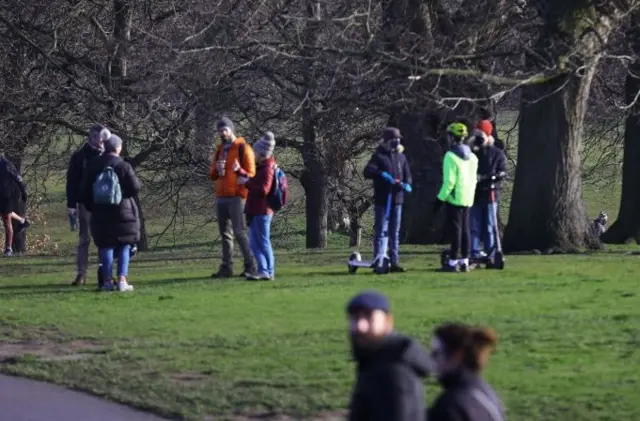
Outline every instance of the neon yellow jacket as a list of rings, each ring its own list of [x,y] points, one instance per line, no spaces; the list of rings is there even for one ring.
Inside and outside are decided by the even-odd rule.
[[[475,155],[467,145],[462,144],[456,146],[445,154],[443,165],[443,181],[442,186],[438,195],[438,199],[456,206],[465,207],[469,207],[473,206],[477,179],[478,161]]]

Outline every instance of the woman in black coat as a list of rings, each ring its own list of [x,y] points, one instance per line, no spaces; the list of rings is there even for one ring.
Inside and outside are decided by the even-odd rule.
[[[428,421],[502,421],[506,419],[503,405],[493,388],[481,378],[481,373],[488,361],[489,357],[497,342],[497,338],[494,332],[485,328],[477,328],[458,323],[444,324],[437,328],[432,342],[431,353],[432,367],[443,389],[433,405],[428,411],[427,417]]]
[[[122,140],[117,136],[112,134],[110,138],[104,141],[104,154],[93,160],[82,182],[80,193],[80,201],[91,213],[90,226],[93,239],[99,250],[99,255],[104,282],[103,289],[112,290],[115,286],[120,291],[132,291],[134,287],[128,284],[127,279],[131,247],[140,240],[140,221],[138,208],[134,199],[140,191],[141,184],[130,164],[126,162],[119,156],[122,149]],[[121,199],[118,204],[101,204],[95,203],[94,194],[94,185],[99,177],[108,167],[112,168],[117,176],[118,182],[120,187]],[[112,274],[114,258],[114,253],[118,255],[117,284],[114,285]]]
[[[5,241],[4,256],[13,256],[12,248],[14,235],[13,220],[18,221],[17,229],[20,231],[28,227],[30,223],[26,218],[22,217],[15,212],[18,210],[18,201],[27,202],[27,196],[26,186],[17,169],[13,163],[0,152],[0,215],[5,233]]]

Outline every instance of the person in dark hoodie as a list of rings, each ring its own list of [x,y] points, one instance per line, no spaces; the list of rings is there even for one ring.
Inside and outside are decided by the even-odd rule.
[[[119,157],[122,150],[122,140],[119,136],[112,134],[104,143],[104,154],[93,161],[86,171],[85,177],[81,185],[79,201],[91,213],[90,222],[91,233],[94,241],[99,250],[99,256],[102,270],[103,290],[112,290],[116,289],[121,292],[128,292],[133,290],[133,286],[128,283],[128,269],[132,245],[140,242],[140,223],[139,212],[135,199],[141,188],[141,184],[130,164]],[[115,174],[119,186],[120,200],[108,204],[96,203],[95,196],[101,186],[116,185],[111,183],[95,185],[111,176],[106,174]],[[112,279],[114,258],[118,259],[117,272],[117,280]]]
[[[404,268],[399,264],[399,234],[402,215],[402,206],[404,202],[404,194],[412,192],[412,174],[401,143],[402,136],[398,128],[388,127],[383,130],[381,142],[364,169],[364,177],[374,181],[374,210],[375,214],[374,231],[374,257],[378,255],[379,251],[383,246],[383,242],[388,240],[388,247],[390,262],[390,272],[405,272]],[[386,208],[389,198],[391,202],[391,210],[388,220],[385,216]],[[388,238],[383,235],[386,231]]]
[[[497,335],[489,329],[472,327],[458,323],[447,323],[437,328],[432,341],[430,355],[432,367],[443,389],[428,412],[427,417],[429,421],[502,421],[506,419],[504,406],[491,386],[482,379],[481,375],[497,342]]]
[[[478,159],[472,152],[470,147],[464,143],[468,137],[468,128],[464,123],[456,122],[449,124],[446,130],[449,143],[452,148],[444,155],[442,187],[437,197],[436,207],[440,207],[442,203],[446,203],[447,211],[447,218],[450,234],[452,240],[449,261],[442,270],[452,272],[461,271],[465,272],[470,270],[469,260],[471,243],[469,221],[469,209],[473,204],[477,180]]]
[[[473,206],[470,213],[471,243],[471,255],[475,258],[485,257],[494,251],[495,243],[495,234],[498,222],[494,216],[498,214],[498,197],[501,181],[507,174],[506,157],[503,151],[495,146],[495,140],[492,135],[492,126],[490,121],[482,120],[477,124],[471,144],[474,152],[478,158],[478,179]],[[491,199],[492,185],[495,195],[493,202]],[[491,176],[498,176],[498,180],[492,181]],[[484,252],[480,247],[484,242]]]
[[[14,234],[13,220],[18,221],[17,229],[21,231],[29,227],[30,223],[27,218],[21,216],[16,213],[17,204],[16,201],[21,199],[23,202],[27,202],[27,194],[26,185],[15,165],[0,152],[0,215],[4,227],[5,239],[4,256],[7,257],[13,256],[13,249],[12,249]]]
[[[89,226],[90,222],[90,214],[84,206],[80,203],[79,198],[81,185],[87,168],[93,159],[102,155],[103,151],[103,142],[110,137],[111,133],[107,128],[98,124],[91,127],[89,130],[87,141],[76,151],[72,154],[67,171],[66,188],[68,215],[69,219],[73,222],[77,221],[79,238],[76,256],[76,266],[77,270],[75,279],[73,280],[72,285],[82,285],[86,284],[89,259],[89,249],[91,242],[91,235]],[[72,228],[76,223],[72,223]]]
[[[351,299],[347,306],[347,311],[352,352],[356,363],[356,373],[357,377],[350,403],[348,421],[424,421],[426,412],[423,380],[429,373],[429,359],[424,348],[412,339],[394,332],[394,325],[388,298],[375,291],[364,291]]]

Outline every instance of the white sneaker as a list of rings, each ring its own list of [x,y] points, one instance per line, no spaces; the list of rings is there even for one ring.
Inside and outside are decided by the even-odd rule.
[[[128,281],[120,281],[117,283],[117,287],[118,291],[123,292],[128,292],[133,291],[134,287],[131,285],[126,282]]]

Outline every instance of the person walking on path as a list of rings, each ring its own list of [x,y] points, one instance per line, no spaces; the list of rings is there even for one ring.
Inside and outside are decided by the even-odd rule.
[[[91,232],[95,244],[98,248],[104,282],[103,289],[108,290],[116,289],[122,292],[133,291],[133,286],[128,283],[128,268],[132,245],[140,241],[140,224],[139,211],[136,204],[135,199],[141,188],[141,183],[130,164],[124,161],[120,156],[122,148],[122,139],[118,136],[112,134],[104,143],[104,154],[94,160],[87,170],[80,191],[80,201],[91,214],[90,221]],[[113,279],[113,263],[116,256],[118,260],[116,283]]]
[[[216,207],[219,230],[222,240],[222,263],[218,271],[211,276],[215,278],[228,278],[233,276],[233,247],[234,235],[237,240],[244,259],[244,269],[243,276],[255,274],[255,263],[250,249],[246,225],[244,209],[248,194],[248,190],[243,180],[238,180],[238,173],[232,169],[233,164],[237,160],[246,177],[254,177],[256,173],[255,157],[253,150],[242,137],[237,137],[234,132],[234,123],[224,116],[216,125],[222,142],[217,148],[213,157],[210,173],[210,177],[215,183]]]
[[[346,307],[353,356],[356,362],[356,380],[350,403],[348,421],[424,421],[426,412],[423,381],[429,372],[429,360],[425,349],[416,341],[406,336],[394,332],[394,323],[388,298],[376,291],[364,291],[351,299]]]
[[[443,390],[428,411],[427,420],[432,421],[502,421],[506,419],[504,406],[493,388],[481,378],[481,374],[488,362],[490,355],[497,343],[497,335],[488,328],[477,328],[457,323],[449,323],[436,328],[432,342],[430,355],[432,366]]]
[[[410,169],[401,141],[402,137],[400,131],[392,126],[383,130],[382,141],[365,167],[363,176],[374,181],[374,210],[375,214],[374,231],[374,256],[378,256],[379,251],[385,241],[384,234],[387,233],[389,241],[390,272],[406,272],[399,262],[399,235],[402,216],[402,209],[404,201],[404,194],[412,192],[412,177]],[[388,219],[386,215],[387,202],[390,198],[391,202],[391,211]]]
[[[83,204],[79,203],[80,188],[84,178],[86,170],[93,159],[102,155],[103,151],[103,142],[110,137],[111,133],[107,128],[101,125],[94,125],[89,130],[88,137],[85,143],[76,151],[72,154],[67,171],[66,188],[68,215],[71,221],[77,221],[79,236],[76,259],[76,276],[71,285],[85,285],[87,278],[89,255],[89,249],[91,242],[91,235],[89,226],[90,220],[90,214]],[[72,222],[72,226],[76,225]]]
[[[447,127],[447,134],[451,149],[444,155],[443,170],[443,182],[435,204],[437,208],[446,203],[448,225],[452,240],[449,261],[442,270],[454,272],[460,270],[465,272],[471,269],[469,262],[471,243],[469,220],[469,209],[473,204],[477,180],[478,159],[472,152],[469,146],[464,143],[468,136],[468,128],[464,123],[454,122]]]
[[[256,162],[256,175],[250,178],[247,173],[241,166],[238,160],[234,161],[232,169],[238,174],[238,183],[245,184],[248,190],[248,195],[245,209],[247,224],[249,228],[249,241],[251,249],[257,263],[257,273],[247,274],[247,280],[274,280],[275,274],[275,259],[270,236],[270,232],[273,213],[267,202],[267,198],[273,187],[277,165],[273,154],[275,147],[275,140],[273,132],[266,132],[253,146]]]
[[[472,241],[471,256],[475,258],[483,258],[493,252],[495,247],[495,234],[497,230],[498,222],[494,217],[498,212],[498,196],[502,178],[507,175],[506,157],[503,151],[494,145],[495,140],[491,134],[492,130],[491,121],[483,120],[477,124],[472,142],[473,151],[478,158],[478,182],[476,188],[474,202],[470,212],[470,228]],[[500,177],[492,181],[493,176]],[[493,189],[494,193],[493,201],[491,195]],[[480,248],[484,242],[484,251]]]
[[[21,231],[29,227],[30,223],[27,218],[19,215],[15,212],[16,208],[16,201],[19,197],[23,202],[27,202],[27,192],[26,185],[14,164],[2,153],[0,153],[0,215],[4,229],[5,238],[3,256],[8,257],[13,256],[13,248],[12,248],[14,236],[13,220],[18,222],[17,230]]]

